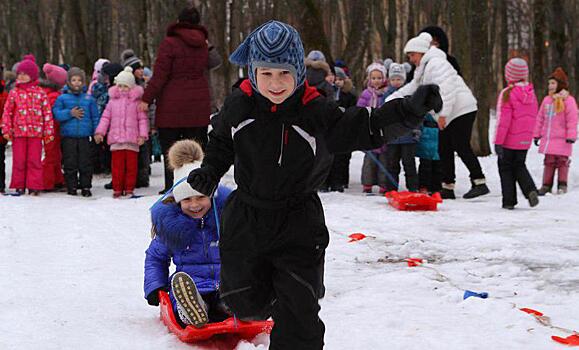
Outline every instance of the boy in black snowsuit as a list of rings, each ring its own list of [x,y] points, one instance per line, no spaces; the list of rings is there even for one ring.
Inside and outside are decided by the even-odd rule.
[[[276,21],[270,21],[257,28],[229,58],[232,63],[249,67],[249,78],[227,98],[220,113],[211,120],[213,128],[201,168],[192,171],[187,180],[193,189],[211,196],[221,178],[234,163],[237,190],[232,193],[223,211],[220,250],[222,264],[220,294],[235,315],[242,320],[273,317],[275,326],[271,334],[270,350],[289,349],[293,350],[322,349],[325,326],[318,316],[320,308],[318,301],[324,252],[329,240],[322,206],[316,191],[325,177],[318,177],[317,167],[332,153],[375,148],[420,124],[427,111],[442,108],[437,86],[425,86],[408,98],[394,100],[375,110],[353,107],[346,110],[326,99],[305,83],[304,54],[300,36],[292,26]],[[380,132],[384,127],[385,135]]]

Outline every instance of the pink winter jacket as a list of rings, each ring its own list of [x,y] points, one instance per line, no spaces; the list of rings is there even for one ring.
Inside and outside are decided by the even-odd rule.
[[[51,108],[48,98],[43,89],[35,84],[29,84],[25,87],[21,87],[17,85],[8,95],[4,108],[2,119],[2,134],[7,134],[13,137],[46,138],[54,135],[54,127]]]
[[[545,97],[540,107],[533,137],[541,139],[540,143],[539,152],[545,154],[567,156],[571,156],[572,152],[572,144],[566,142],[567,139],[576,140],[577,136],[578,112],[576,101],[572,96],[568,95],[564,100],[564,111],[557,113],[555,112],[554,99],[550,96]]]
[[[136,86],[126,93],[121,93],[117,87],[113,86],[108,90],[110,99],[103,113],[95,134],[107,135],[108,144],[127,143],[132,143],[137,144],[139,136],[147,140],[149,128],[148,123],[148,118],[145,112],[141,112],[138,107],[143,91],[142,87]]]
[[[528,150],[532,144],[533,132],[538,109],[538,104],[533,85],[529,83],[517,83],[510,92],[508,101],[503,101],[504,92],[510,87],[503,89],[499,95],[497,106],[497,122],[495,140],[495,144],[503,146],[505,148],[516,150]]]

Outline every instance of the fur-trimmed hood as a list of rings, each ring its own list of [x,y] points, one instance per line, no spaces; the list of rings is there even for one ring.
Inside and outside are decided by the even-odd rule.
[[[309,68],[323,70],[328,74],[331,72],[330,66],[327,62],[319,60],[315,61],[314,61],[310,59],[306,59],[305,62],[306,67]]]
[[[142,87],[137,85],[136,85],[128,92],[130,100],[140,100],[143,95],[144,91]],[[110,99],[118,99],[122,97],[123,95],[117,86],[113,86],[108,90],[109,94]]]

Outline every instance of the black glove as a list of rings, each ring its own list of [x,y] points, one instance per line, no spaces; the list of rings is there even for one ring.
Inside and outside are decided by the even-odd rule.
[[[432,110],[438,113],[442,110],[443,104],[438,85],[430,84],[428,85],[420,85],[417,89],[411,96],[405,98],[403,103],[404,103],[405,110],[409,112],[418,118],[419,116],[422,121],[425,114]]]
[[[160,301],[159,300],[159,291],[163,291],[168,292],[168,288],[166,287],[163,287],[159,288],[150,293],[146,298],[149,305],[154,306],[159,306]]]
[[[202,167],[194,170],[190,172],[188,176],[187,181],[193,189],[207,196],[211,197],[216,189],[218,185],[218,181],[208,167]]]
[[[566,143],[572,144],[576,141],[575,140],[571,139],[566,139]]]
[[[495,152],[499,158],[502,158],[504,154],[504,150],[502,146],[503,145],[495,145]]]
[[[533,141],[535,145],[535,146],[539,146],[539,144],[540,138],[534,138],[534,141]]]

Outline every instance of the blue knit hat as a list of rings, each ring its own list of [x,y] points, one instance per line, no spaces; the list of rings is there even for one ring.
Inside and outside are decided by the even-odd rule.
[[[257,86],[255,72],[257,67],[262,67],[282,69],[287,69],[293,76],[296,83],[295,90],[305,83],[305,77],[304,50],[299,33],[290,25],[275,20],[271,20],[255,29],[233,53],[229,57],[230,62],[242,66],[249,66],[248,72],[249,78],[253,88],[257,91]]]

